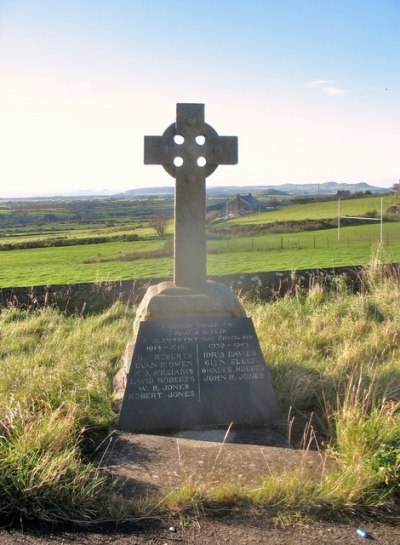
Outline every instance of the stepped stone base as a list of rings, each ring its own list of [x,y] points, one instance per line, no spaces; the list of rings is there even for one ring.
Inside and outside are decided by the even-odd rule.
[[[196,290],[188,288],[177,287],[171,282],[163,282],[150,287],[147,291],[138,309],[136,316],[136,320],[140,321],[167,318],[170,316],[178,317],[186,314],[196,315],[200,315],[240,317],[246,317],[245,312],[235,295],[224,285],[216,282],[208,281],[202,290]]]
[[[137,311],[133,326],[134,340],[136,338],[140,323],[143,321],[173,318],[196,315],[202,318],[207,317],[226,317],[245,318],[246,314],[242,306],[236,297],[225,285],[211,281],[207,282],[202,290],[196,290],[188,288],[178,287],[171,282],[166,281],[153,286],[149,287],[140,304]]]

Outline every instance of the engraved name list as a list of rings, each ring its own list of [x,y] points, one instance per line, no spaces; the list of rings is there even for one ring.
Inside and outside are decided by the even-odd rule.
[[[268,373],[251,320],[247,318],[237,319],[222,318],[204,319],[194,318],[157,320],[141,324],[127,380],[127,389],[121,413],[121,419],[125,413],[131,422],[131,431],[146,431],[148,421],[152,419],[151,428],[156,429],[154,418],[161,429],[209,424],[228,425],[233,418],[236,423],[247,423],[250,410],[252,422],[258,413],[262,422],[265,408],[266,391],[269,387]],[[124,422],[120,420],[120,427],[125,426]],[[232,415],[232,404],[235,408]]]

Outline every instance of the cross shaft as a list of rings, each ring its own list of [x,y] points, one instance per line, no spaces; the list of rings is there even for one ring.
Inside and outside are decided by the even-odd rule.
[[[176,122],[168,127],[162,136],[145,136],[144,163],[162,165],[169,174],[176,178],[175,199],[174,279],[176,286],[199,289],[206,284],[206,251],[205,210],[206,206],[205,179],[221,164],[237,164],[238,137],[219,136],[213,128],[204,121],[204,104],[177,104]]]

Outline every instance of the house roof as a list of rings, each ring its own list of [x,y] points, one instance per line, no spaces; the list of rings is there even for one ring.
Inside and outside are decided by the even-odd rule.
[[[250,194],[248,195],[239,195],[240,199],[250,205],[255,206],[263,206],[261,207],[267,206],[263,202],[254,197]]]

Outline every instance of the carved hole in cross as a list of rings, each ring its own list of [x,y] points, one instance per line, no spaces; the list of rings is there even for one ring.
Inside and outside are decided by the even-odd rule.
[[[200,135],[196,136],[195,140],[198,145],[203,146],[205,143],[205,136],[203,135]]]
[[[185,140],[183,136],[179,134],[176,134],[174,137],[174,142],[179,145],[181,145],[183,144]]]
[[[173,161],[174,165],[177,167],[181,167],[183,165],[183,161],[184,162],[182,157],[175,157]]]
[[[197,160],[197,164],[199,167],[203,167],[206,166],[207,162],[205,157],[199,157]]]

